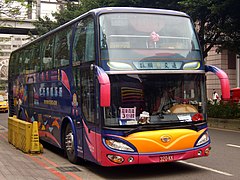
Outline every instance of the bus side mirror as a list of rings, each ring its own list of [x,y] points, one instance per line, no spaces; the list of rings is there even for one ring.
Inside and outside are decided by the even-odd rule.
[[[91,68],[96,70],[96,75],[100,86],[99,90],[100,88],[100,106],[103,107],[109,107],[110,105],[110,99],[111,95],[110,90],[110,81],[108,76],[104,70],[102,68],[95,65],[91,65]]]
[[[101,84],[100,82],[100,106],[103,107],[109,107],[110,105],[110,83],[108,84]]]

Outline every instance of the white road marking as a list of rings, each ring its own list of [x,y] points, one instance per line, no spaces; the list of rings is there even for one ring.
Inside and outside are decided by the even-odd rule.
[[[199,165],[196,164],[183,161],[178,161],[178,162],[188,165],[196,167],[210,171],[220,174],[227,176],[232,176],[234,175],[226,172],[225,172],[214,169]]]
[[[240,148],[240,146],[238,145],[230,144],[226,144],[227,146],[232,147]]]

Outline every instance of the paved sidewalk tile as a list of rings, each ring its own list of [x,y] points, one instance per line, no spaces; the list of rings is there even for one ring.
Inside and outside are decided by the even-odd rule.
[[[8,133],[7,129],[1,126],[0,129],[0,180],[57,180],[60,178],[55,175],[51,173],[45,168],[35,163],[28,155],[17,149],[12,145],[8,142],[8,140],[7,133]]]

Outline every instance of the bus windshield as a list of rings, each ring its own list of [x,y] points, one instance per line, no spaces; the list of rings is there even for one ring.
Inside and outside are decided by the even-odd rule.
[[[198,74],[192,75],[183,74],[173,75],[142,74],[140,75],[110,75],[111,87],[111,106],[106,108],[105,109],[105,125],[108,126],[134,125],[141,124],[160,124],[165,122],[171,123],[192,122],[194,117],[199,116],[203,121],[203,117],[201,117],[205,110],[201,108],[204,100],[202,92],[203,86],[203,76]],[[141,122],[143,119],[147,122]]]
[[[119,60],[141,60],[147,57],[155,56],[167,58],[167,60],[176,59],[180,60],[188,58],[188,59],[201,60],[198,42],[190,19],[186,17],[169,15],[153,14],[124,13],[113,13],[111,14],[104,14],[100,16],[100,37],[101,59],[110,61]]]

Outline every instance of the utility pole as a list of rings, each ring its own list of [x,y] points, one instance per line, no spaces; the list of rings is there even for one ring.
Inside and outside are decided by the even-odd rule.
[[[236,56],[236,73],[237,87],[240,88],[240,56],[238,53]]]
[[[36,0],[36,17],[37,19],[40,18],[41,12],[41,0]]]
[[[32,9],[33,1],[32,0],[28,0],[28,8],[27,13],[28,19],[32,19]]]

